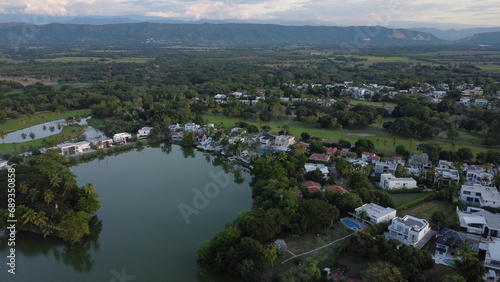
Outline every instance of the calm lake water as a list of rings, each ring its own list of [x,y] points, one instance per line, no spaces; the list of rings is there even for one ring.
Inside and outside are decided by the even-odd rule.
[[[251,191],[249,185],[250,176],[247,171],[202,152],[182,149],[175,145],[164,144],[132,151],[79,165],[73,168],[80,186],[93,182],[99,196],[101,207],[93,224],[91,237],[81,243],[67,244],[59,240],[26,233],[17,233],[17,275],[7,274],[6,264],[2,263],[0,281],[233,281],[230,277],[219,274],[202,274],[195,260],[195,252],[201,242],[210,239],[218,232],[223,230],[226,223],[234,219],[240,211],[251,208]],[[188,224],[179,209],[180,205],[193,208],[197,214],[190,215]],[[6,261],[7,251],[6,241],[1,239],[0,246],[1,261]],[[203,201],[196,198],[197,191],[210,196]]]
[[[65,119],[57,119],[59,120],[48,121],[42,124],[32,126],[19,130],[12,132],[6,135],[5,138],[0,140],[3,143],[19,143],[43,138],[60,133],[66,124]],[[102,132],[92,128],[88,133],[86,132],[85,134],[102,134]],[[87,120],[91,117],[86,117],[88,118],[81,119],[81,121],[75,124],[85,125],[87,124]],[[23,140],[22,135],[23,133],[27,135],[25,137]],[[34,139],[29,135],[32,133],[34,134]],[[93,131],[99,131],[96,133]]]

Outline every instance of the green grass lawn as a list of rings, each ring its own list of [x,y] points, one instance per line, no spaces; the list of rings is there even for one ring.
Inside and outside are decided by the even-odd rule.
[[[66,140],[72,139],[82,134],[84,127],[76,124],[72,124],[74,125],[64,126],[61,132],[57,134],[51,136],[64,138]],[[34,140],[24,142],[16,143],[18,151],[22,146],[27,149],[31,147],[34,148],[38,148],[43,147],[43,140],[47,138],[42,138]],[[0,144],[0,154],[12,154],[17,153],[12,142],[8,144]]]
[[[396,208],[407,203],[424,197],[428,195],[427,193],[403,193],[401,194],[389,194],[393,200]]]
[[[450,222],[453,222],[455,220],[451,217],[454,215],[455,211],[453,207],[452,203],[440,201],[430,201],[428,202],[424,202],[418,205],[397,212],[397,216],[402,217],[405,215],[411,215],[415,217],[426,219],[427,221],[431,222],[431,218],[433,213],[437,211],[445,211],[449,212],[450,216]]]
[[[394,155],[397,145],[403,145],[406,149],[412,153],[419,153],[417,150],[417,145],[422,142],[428,142],[433,140],[420,140],[402,136],[395,135],[381,128],[381,124],[374,124],[362,129],[344,129],[338,130],[326,129],[310,126],[300,122],[290,119],[283,121],[276,121],[262,122],[262,125],[267,125],[271,127],[271,134],[277,134],[281,125],[288,124],[291,134],[298,138],[302,132],[308,132],[310,135],[326,139],[332,142],[337,142],[341,139],[349,141],[353,144],[360,138],[365,138],[371,140],[375,146],[375,153],[389,155]],[[446,138],[434,140],[439,143],[444,150],[449,150],[453,149],[453,143],[455,143],[455,149],[463,147],[467,147],[471,149],[474,155],[480,152],[491,149],[498,150],[498,148],[491,148],[481,145],[482,139],[479,135],[461,132],[459,138],[452,142]],[[224,118],[220,113],[216,115],[212,114],[202,114],[203,118],[214,124],[219,125],[222,121],[227,129],[234,127],[235,121],[241,120],[257,126],[259,125],[253,120],[248,120],[233,118]],[[389,120],[385,118],[383,121]]]
[[[375,106],[386,107],[395,107],[398,105],[394,103],[380,102],[363,101],[357,100],[353,100],[349,103],[355,104],[359,104]]]
[[[0,124],[0,129],[7,133],[11,132],[25,128],[35,125],[50,121],[52,120],[63,119],[70,117],[81,116],[87,116],[91,113],[90,109],[84,109],[78,110],[63,112],[58,115],[53,114],[52,116],[48,116],[49,112],[40,112],[36,113],[32,116],[32,120],[28,120],[26,115],[20,118],[14,119],[10,119],[5,122]],[[20,125],[18,122],[22,120],[25,121],[25,125]],[[41,120],[43,115],[45,117],[45,121]]]
[[[476,65],[482,70],[483,70],[491,72],[500,72],[500,65]]]
[[[329,243],[352,233],[354,232],[347,228],[342,223],[338,222],[330,229],[328,236],[322,233],[318,235],[317,233],[306,234],[299,237],[290,237],[282,238],[287,244],[287,249],[297,255],[325,245]],[[307,257],[313,257],[321,263],[319,264],[327,264],[331,256],[335,253],[336,249],[349,240],[349,237],[345,239],[335,243],[329,246],[309,254],[298,257],[297,259],[304,259]],[[287,252],[276,259],[275,266],[281,266],[283,261],[293,256]],[[283,265],[289,265],[293,263],[294,259],[291,259]]]

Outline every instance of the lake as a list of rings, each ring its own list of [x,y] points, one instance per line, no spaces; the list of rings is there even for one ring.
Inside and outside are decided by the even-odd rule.
[[[92,234],[84,241],[72,245],[59,240],[26,233],[18,233],[16,239],[17,275],[7,274],[4,262],[0,276],[0,281],[233,281],[223,274],[202,274],[195,260],[195,252],[202,241],[210,239],[218,232],[223,230],[226,223],[234,219],[240,211],[251,208],[250,174],[244,169],[208,154],[166,143],[127,152],[82,164],[72,168],[81,187],[90,182],[94,185],[101,201],[101,207],[92,223]],[[1,239],[0,252],[5,261],[7,254],[6,239]]]

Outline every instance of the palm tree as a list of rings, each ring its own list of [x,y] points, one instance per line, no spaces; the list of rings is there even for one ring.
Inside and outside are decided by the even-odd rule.
[[[39,226],[43,225],[47,223],[48,217],[44,214],[46,213],[42,211],[37,213],[36,214],[36,215],[33,222],[35,225]]]
[[[48,204],[54,200],[54,195],[52,191],[48,189],[46,189],[43,194],[44,201]]]
[[[30,133],[29,135],[32,140],[36,139],[35,138],[35,133],[31,132]]]
[[[26,182],[20,182],[18,190],[23,194],[26,194],[28,192],[29,188]]]
[[[4,140],[6,136],[7,135],[5,131],[1,130],[0,131],[0,137],[3,141],[4,144]]]
[[[90,195],[95,193],[95,189],[94,185],[93,185],[89,183],[87,183],[86,187],[84,189],[85,193],[89,195]]]
[[[409,139],[410,147],[411,148],[414,142],[414,139],[412,138]]]
[[[398,139],[395,135],[393,138],[393,145],[396,145],[398,141]]]
[[[36,198],[37,197],[39,192],[38,191],[36,188],[33,188],[29,189],[29,190],[28,194],[31,199],[31,202],[34,202]]]
[[[377,137],[376,141],[377,147],[378,147],[381,140],[380,141],[380,137]]]
[[[21,137],[24,141],[26,139],[27,135],[27,134],[23,132],[22,134],[21,132]]]
[[[25,213],[21,216],[22,221],[23,219],[23,224],[32,223],[35,221],[37,214],[34,210],[30,208],[26,208],[26,209]]]
[[[385,149],[388,143],[388,141],[386,140],[384,140],[384,145]]]

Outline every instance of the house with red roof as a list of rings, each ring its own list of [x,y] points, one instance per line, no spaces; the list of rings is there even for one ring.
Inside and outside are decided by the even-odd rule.
[[[323,187],[325,190],[329,190],[335,192],[346,193],[350,193],[349,191],[342,187],[337,185],[331,185]]]
[[[321,191],[322,189],[322,187],[320,183],[313,181],[308,180],[308,181],[303,182],[302,185],[306,186],[308,188],[309,192]]]
[[[330,156],[333,156],[337,153],[338,149],[339,148],[328,147],[324,146],[322,147],[326,150],[326,154]]]
[[[313,153],[315,154],[312,154],[309,158],[309,160],[324,161],[326,162],[329,161],[330,157],[329,155],[325,154]]]

